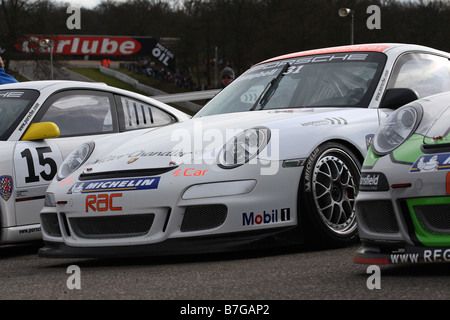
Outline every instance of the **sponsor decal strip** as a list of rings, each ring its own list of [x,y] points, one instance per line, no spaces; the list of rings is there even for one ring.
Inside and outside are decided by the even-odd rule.
[[[426,155],[420,156],[410,168],[410,172],[429,172],[441,170],[450,170],[450,153],[444,153],[440,154],[436,154]]]
[[[341,117],[337,118],[336,117],[332,118],[327,118],[319,120],[311,121],[309,122],[299,123],[303,126],[311,126],[330,125],[347,125],[348,123],[347,119]]]
[[[140,190],[157,189],[161,177],[153,177],[151,178],[141,178],[119,179],[99,180],[87,182],[79,182],[75,184],[70,189],[67,193],[68,194],[93,193],[97,192],[120,191],[129,191]]]
[[[268,62],[276,59],[287,58],[293,58],[307,55],[324,54],[339,53],[357,51],[368,51],[381,52],[390,47],[387,45],[353,45],[349,46],[335,47],[330,48],[318,49],[285,55],[280,57],[270,59],[264,62]]]
[[[373,172],[375,173],[362,173],[360,179],[360,190],[363,191],[385,191],[389,190],[389,185],[387,179],[383,174],[378,172]]]
[[[290,208],[283,208],[281,209],[275,209],[270,212],[266,212],[265,209],[262,214],[256,214],[252,211],[248,213],[244,212],[242,214],[242,223],[245,227],[245,225],[253,225],[270,224],[275,223],[281,221],[290,221]]]
[[[430,263],[450,262],[450,248],[435,248],[425,249],[417,247],[409,248],[408,252],[402,252],[392,253],[384,255],[378,255],[376,254],[372,255],[354,256],[354,263],[371,264],[407,264]]]
[[[392,264],[407,263],[418,263],[423,262],[427,263],[444,262],[450,262],[450,249],[426,249],[421,253],[399,253],[390,255],[390,261]]]

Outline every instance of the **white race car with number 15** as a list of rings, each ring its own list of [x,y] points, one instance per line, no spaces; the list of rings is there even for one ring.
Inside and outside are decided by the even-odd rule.
[[[31,81],[11,84],[0,85],[0,232],[0,244],[6,244],[42,240],[39,214],[44,202],[45,192],[63,160],[70,152],[81,144],[97,137],[138,129],[162,126],[189,119],[190,117],[174,108],[155,100],[133,92],[123,90],[98,83],[70,81]]]

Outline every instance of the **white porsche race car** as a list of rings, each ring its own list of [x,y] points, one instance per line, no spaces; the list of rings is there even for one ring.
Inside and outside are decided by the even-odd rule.
[[[147,132],[135,132],[97,140],[84,144],[67,157],[49,188],[41,215],[44,243],[38,254],[47,257],[100,257],[202,253],[288,244],[305,243],[330,247],[344,246],[358,240],[354,204],[359,188],[361,164],[380,122],[396,108],[418,98],[450,89],[450,54],[422,46],[397,44],[368,44],[314,50],[290,54],[265,61],[253,66],[217,95],[189,121]]]
[[[45,192],[63,160],[70,152],[81,144],[97,137],[138,129],[162,126],[189,119],[190,117],[176,109],[148,97],[98,83],[67,81],[31,81],[0,86],[0,222],[0,244],[18,243],[42,239],[39,214],[44,202]]]

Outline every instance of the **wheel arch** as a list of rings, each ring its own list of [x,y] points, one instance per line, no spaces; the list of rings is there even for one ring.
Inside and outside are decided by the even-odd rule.
[[[299,182],[298,191],[297,213],[298,225],[299,231],[304,234],[309,232],[305,229],[307,229],[311,226],[307,225],[312,221],[309,219],[305,219],[305,200],[306,202],[305,193],[305,189],[303,189],[305,185],[305,176],[311,174],[306,172],[308,171],[311,172],[311,166],[308,170],[308,161],[310,157],[315,157],[315,152],[325,145],[331,145],[335,144],[337,148],[338,147],[342,147],[346,148],[348,152],[351,152],[357,162],[359,162],[354,164],[361,167],[364,160],[364,156],[360,149],[355,145],[349,141],[344,139],[332,139],[323,141],[317,145],[313,148],[305,163],[305,167],[303,171]]]
[[[353,152],[356,157],[357,155],[358,161],[362,164],[365,156],[362,154],[361,150],[352,143],[347,140],[341,139],[330,139],[332,140],[328,140],[324,141],[316,147],[318,147],[326,143],[338,143],[348,148]]]
[[[311,153],[305,158],[308,158],[311,154],[315,150],[321,146],[328,143],[334,143],[342,145],[348,148],[357,158],[357,160],[360,162],[361,166],[363,162],[365,157],[359,148],[354,144],[344,139],[329,139],[331,140],[326,140],[322,141],[311,149]],[[298,186],[298,191],[300,196],[300,193],[302,185],[302,181],[304,177],[305,173],[305,170],[303,170]]]

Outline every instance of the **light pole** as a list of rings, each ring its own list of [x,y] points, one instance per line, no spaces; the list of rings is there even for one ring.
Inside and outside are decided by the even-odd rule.
[[[39,42],[40,47],[46,49],[50,49],[50,65],[51,75],[51,79],[52,81],[54,77],[53,74],[53,49],[54,41],[50,39],[40,39]]]
[[[354,12],[352,9],[348,8],[340,8],[338,11],[339,16],[341,17],[345,17],[350,14],[351,14],[351,45],[355,44],[354,43]]]

